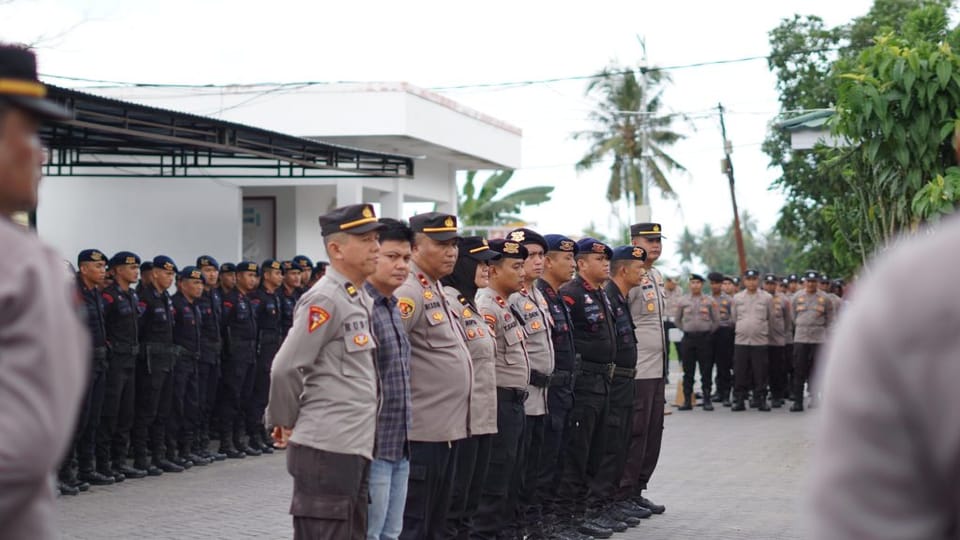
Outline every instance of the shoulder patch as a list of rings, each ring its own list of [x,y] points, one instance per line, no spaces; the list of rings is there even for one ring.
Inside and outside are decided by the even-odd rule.
[[[111,295],[106,292],[103,292],[101,296],[103,300],[109,304],[113,303],[114,299]]]
[[[330,316],[328,312],[319,306],[310,306],[308,320],[308,333],[311,333],[319,328],[324,324],[330,320]]]
[[[417,273],[417,278],[419,282],[423,287],[428,289],[430,288],[430,284],[426,277],[423,273]]]
[[[482,315],[486,323],[492,327],[496,324],[497,320],[495,316],[491,314],[487,313]]]
[[[565,295],[563,297],[564,302],[566,302],[569,306],[573,306],[575,305],[575,301],[572,297]]]
[[[496,296],[495,300],[500,307],[506,307],[506,303],[502,297],[498,296]]]
[[[406,297],[402,297],[398,299],[398,307],[402,319],[408,319],[414,315],[416,305],[415,302],[412,298]]]

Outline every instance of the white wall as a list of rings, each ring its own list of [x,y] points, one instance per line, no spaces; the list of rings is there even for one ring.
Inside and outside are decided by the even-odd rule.
[[[40,190],[40,204],[37,211],[37,226],[40,236],[57,248],[65,258],[75,264],[77,252],[87,248],[100,249],[110,256],[117,251],[130,250],[147,260],[158,254],[169,255],[180,267],[194,264],[197,256],[207,253],[222,262],[236,262],[241,252],[241,189],[226,182],[210,178],[108,178],[50,177],[43,180]]]

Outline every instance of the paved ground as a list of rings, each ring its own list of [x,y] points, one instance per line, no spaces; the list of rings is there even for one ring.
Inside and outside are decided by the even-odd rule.
[[[792,414],[783,409],[767,413],[750,410],[737,414],[719,406],[715,412],[674,412],[666,420],[663,454],[647,495],[668,508],[667,513],[644,521],[639,527],[618,535],[613,539],[790,539],[803,537],[800,508],[809,446],[810,413]],[[65,539],[182,539],[291,538],[288,510],[291,481],[285,470],[284,453],[232,461],[161,477],[129,481],[60,500],[58,521]],[[667,393],[671,403],[675,392],[671,385]]]

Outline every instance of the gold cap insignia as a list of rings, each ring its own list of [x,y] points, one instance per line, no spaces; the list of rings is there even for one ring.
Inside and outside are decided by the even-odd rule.
[[[525,234],[524,231],[515,231],[510,234],[510,239],[516,242],[523,242],[525,238]]]
[[[503,252],[507,254],[519,254],[519,244],[512,242],[505,242],[503,248]]]
[[[637,259],[644,258],[646,254],[644,250],[643,249],[639,247],[635,247],[632,252],[632,256]]]
[[[591,248],[593,252],[598,253],[605,253],[606,250],[604,245],[600,243],[594,243]]]
[[[660,232],[661,230],[660,225],[656,224],[654,224],[652,228],[653,231],[656,232]]]
[[[373,212],[370,206],[364,206],[361,213],[364,218],[372,218],[373,216]]]
[[[562,251],[571,251],[571,253],[574,249],[575,243],[572,241],[568,240],[564,240],[560,242],[559,249]]]
[[[455,226],[455,222],[453,218],[454,217],[448,216],[444,221],[444,226],[447,227],[453,227]]]

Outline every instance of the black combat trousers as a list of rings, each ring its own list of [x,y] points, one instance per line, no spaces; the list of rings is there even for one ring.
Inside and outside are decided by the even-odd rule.
[[[775,400],[780,400],[785,399],[787,391],[787,377],[786,368],[787,360],[785,354],[785,347],[772,345],[768,347],[769,365],[769,383],[771,398]]]
[[[244,416],[245,405],[252,396],[254,367],[255,363],[255,341],[240,341],[234,343],[229,349],[229,353],[224,359],[221,370],[221,384],[219,388],[216,414],[218,419],[221,444],[240,446],[240,436],[245,428]]]
[[[784,348],[786,388],[786,398],[793,400],[794,398],[793,392],[794,384],[794,347],[793,343],[787,343]]]
[[[665,386],[662,378],[634,380],[635,390],[631,442],[625,467],[616,498],[621,500],[639,496],[645,490],[658,462],[661,448],[664,425],[664,396]]]
[[[562,455],[562,474],[558,492],[559,504],[569,512],[582,516],[588,508],[597,506],[598,501],[589,491],[591,479],[596,475],[605,451],[605,431],[608,403],[609,382],[608,375],[584,370],[583,365],[574,385],[574,405],[568,418],[565,437],[566,441]]]
[[[444,537],[448,539],[465,540],[469,539],[473,526],[473,518],[478,508],[482,489],[488,470],[492,445],[493,435],[489,434],[471,436],[454,443],[456,456],[455,473],[450,505],[447,515],[446,531]]]
[[[793,380],[793,389],[795,400],[799,400],[802,404],[805,395],[804,393],[805,385],[809,385],[810,394],[814,396],[814,373],[816,360],[820,344],[818,343],[794,343],[793,347],[794,351],[793,364],[794,369]]]
[[[270,372],[274,358],[280,346],[279,333],[274,337],[263,337],[260,343],[253,375],[251,399],[247,403],[245,414],[247,435],[254,440],[261,439],[265,439],[265,430],[263,420],[265,410],[269,400]],[[271,442],[264,440],[265,445]]]
[[[171,456],[177,451],[183,460],[193,449],[194,441],[197,430],[199,411],[198,388],[198,356],[188,352],[180,355],[173,376],[173,409],[168,421],[167,438],[167,455]]]
[[[556,370],[553,375],[548,393],[548,415],[544,428],[544,440],[539,467],[537,486],[539,499],[543,507],[543,513],[547,515],[554,514],[561,510],[557,505],[557,490],[561,475],[561,455],[565,442],[565,429],[569,415],[574,403],[573,388],[573,372]]]
[[[447,514],[453,489],[456,467],[456,455],[454,442],[426,442],[410,441],[410,471],[408,481],[408,488],[403,517],[403,528],[399,538],[407,540],[423,539],[428,540],[444,539],[447,522]]]
[[[683,389],[687,399],[692,399],[696,370],[699,365],[701,379],[701,385],[704,399],[709,399],[712,388],[712,378],[714,359],[714,339],[711,332],[685,332],[681,344],[681,357],[683,369]]]
[[[132,444],[134,457],[141,466],[147,455],[148,447],[154,461],[164,459],[166,454],[166,432],[168,419],[172,409],[173,397],[173,372],[176,361],[175,351],[171,345],[161,345],[157,347],[147,345],[138,360],[136,376],[136,413],[132,435]]]
[[[545,425],[548,418],[545,414],[536,416],[526,416],[520,442],[519,453],[520,457],[519,464],[514,470],[514,474],[510,492],[511,504],[517,509],[516,513],[517,517],[515,525],[518,531],[523,531],[542,526],[543,515],[542,506],[538,497],[537,486],[539,468],[544,442]]]
[[[287,453],[287,469],[293,478],[293,493],[290,510],[293,520],[294,540],[364,540],[366,536],[369,489],[369,477],[370,461],[362,456],[336,453],[290,443]]]
[[[676,349],[678,358],[680,358],[681,351],[678,343],[670,341],[670,330],[677,327],[673,321],[665,320],[664,319],[663,324],[665,338],[666,352],[664,356],[664,369],[663,373],[665,378],[669,377],[669,366],[670,350],[672,346]]]
[[[632,376],[615,376],[610,386],[608,412],[603,430],[605,434],[604,443],[605,451],[600,463],[599,469],[590,486],[591,491],[601,505],[611,503],[623,475],[632,436],[632,427],[635,391],[635,382]]]
[[[106,385],[108,366],[107,352],[105,348],[95,351],[93,362],[93,367],[87,393],[82,406],[85,410],[81,413],[85,420],[83,429],[79,433],[77,452],[80,472],[93,472],[98,465],[102,467],[109,466],[109,462],[97,463],[95,458],[97,435],[100,423]]]
[[[111,351],[107,373],[101,419],[97,435],[96,450],[98,469],[104,471],[108,468],[116,468],[124,464],[127,458],[130,441],[130,431],[133,426],[135,411],[135,380],[136,354]]]
[[[769,378],[769,365],[768,346],[764,345],[757,346],[749,345],[735,345],[734,354],[735,386],[735,396],[741,400],[745,399],[748,392],[752,390],[752,398],[756,403],[766,399],[767,389]]]
[[[515,469],[522,466],[522,456],[520,448],[526,417],[524,406],[526,395],[526,389],[501,388],[497,387],[497,422],[498,432],[492,436],[492,444],[487,477],[481,489],[479,506],[474,518],[474,525],[470,538],[492,540],[498,538],[498,534],[505,534],[514,525],[516,510],[511,504],[509,493]],[[403,526],[406,532],[406,518]]]
[[[220,351],[214,351],[206,352],[201,350],[201,358],[198,364],[197,386],[198,390],[198,417],[195,450],[206,450],[209,444],[213,411],[216,404],[217,391],[220,380],[219,367]]]
[[[714,341],[714,363],[716,367],[716,385],[717,391],[721,400],[729,399],[730,394],[733,387],[734,380],[733,375],[733,360],[735,333],[733,327],[725,327],[721,326],[713,333]]]

